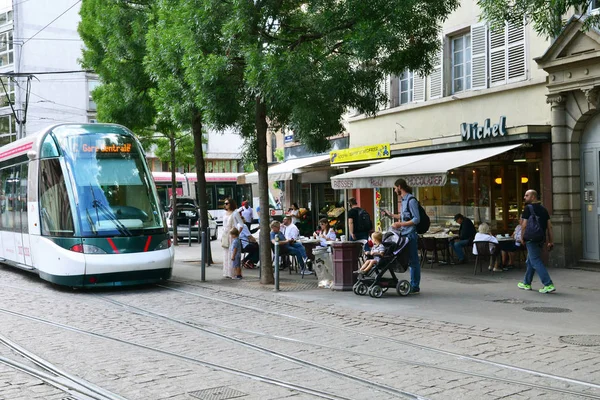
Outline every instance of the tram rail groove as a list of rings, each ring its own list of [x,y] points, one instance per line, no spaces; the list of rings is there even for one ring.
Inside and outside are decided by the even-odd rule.
[[[243,308],[257,312],[300,321],[325,327],[344,331],[372,339],[377,339],[419,349],[449,356],[459,359],[466,360],[499,368],[516,371],[536,376],[565,382],[566,383],[589,387],[595,389],[600,389],[600,384],[552,374],[527,368],[512,365],[500,362],[483,359],[433,347],[371,333],[367,333],[343,326],[334,325],[297,316],[279,312],[267,310],[241,303],[234,302],[229,300],[219,299],[205,295],[163,285],[164,284],[156,284],[156,286],[169,290],[187,294],[192,296],[199,297],[211,301],[226,304],[240,308]],[[209,289],[208,287],[199,285],[191,285],[186,283],[176,282],[181,285],[190,286],[205,289]],[[268,300],[258,298],[259,301],[267,302]],[[236,293],[241,298],[243,295]]]
[[[41,370],[36,369],[14,360],[4,357],[0,357],[0,362],[8,366],[21,371],[39,379],[46,383],[75,397],[82,400],[127,400],[127,399],[60,369],[51,363],[32,353],[3,335],[0,335],[0,343],[1,343],[16,353],[37,365]]]
[[[0,312],[9,315],[45,324],[51,326],[101,339],[108,340],[154,352],[220,371],[266,383],[329,400],[352,400],[354,399],[339,395],[277,379],[226,366],[171,352],[154,347],[94,332],[30,315],[10,310],[4,308],[0,308]],[[416,400],[427,400],[425,397],[418,396],[410,398]]]
[[[485,374],[457,369],[438,366],[426,363],[409,360],[388,357],[344,349],[320,344],[313,341],[308,342],[297,339],[237,328],[232,328],[210,323],[202,323],[183,321],[166,315],[102,296],[101,299],[124,308],[130,309],[141,315],[155,318],[190,327],[246,347],[250,347],[261,352],[265,352],[290,361],[317,368],[355,380],[362,380],[368,385],[372,385],[371,381],[364,380],[326,367],[320,366],[304,360],[265,348],[265,347],[245,342],[236,338],[198,326],[199,325],[210,326],[214,328],[235,331],[240,333],[256,335],[277,340],[285,341],[328,349],[362,356],[373,357],[399,363],[403,363],[416,366],[461,374],[469,376],[532,388],[556,392],[600,400],[600,396],[567,389],[553,387],[507,378],[503,378]],[[377,389],[388,391],[387,386],[382,388],[377,383]]]

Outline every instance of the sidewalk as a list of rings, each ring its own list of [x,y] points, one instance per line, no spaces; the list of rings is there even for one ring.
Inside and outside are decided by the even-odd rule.
[[[524,263],[519,269],[494,274],[485,268],[482,274],[473,275],[473,264],[444,266],[435,263],[431,269],[426,264],[422,270],[421,294],[401,297],[392,289],[380,299],[356,295],[352,292],[338,292],[327,289],[318,289],[316,275],[302,276],[281,270],[279,295],[305,302],[312,302],[316,305],[325,304],[353,310],[369,311],[408,317],[419,317],[427,319],[503,330],[536,333],[543,332],[550,335],[596,334],[600,331],[600,318],[598,309],[600,302],[600,270],[586,265],[579,269],[553,269],[549,271],[558,291],[551,294],[541,294],[536,291],[542,286],[535,276],[532,291],[519,290],[516,286],[523,276],[525,269]],[[222,254],[219,241],[212,242],[213,258],[216,264],[206,268],[206,284],[273,293],[273,285],[261,285],[258,278],[258,270],[243,270],[244,278],[241,282],[222,278]],[[200,282],[200,248],[197,243],[189,247],[185,244],[177,247],[176,252],[173,279]],[[411,280],[408,271],[400,278]]]

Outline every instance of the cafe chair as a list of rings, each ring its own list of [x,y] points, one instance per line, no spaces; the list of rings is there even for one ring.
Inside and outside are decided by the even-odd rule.
[[[474,241],[472,246],[475,246],[477,250],[476,260],[474,270],[474,275],[476,275],[478,265],[480,273],[483,271],[482,267],[484,259],[488,261],[488,265],[494,260],[499,250],[499,246],[495,244],[488,241]],[[490,251],[490,244],[492,244],[492,251]]]
[[[365,246],[368,242],[368,240],[363,239],[357,240],[355,241],[361,243],[360,251],[358,259],[359,264],[359,268],[362,266],[367,259],[364,248]]]
[[[431,237],[421,237],[422,253],[421,266],[427,261],[431,268],[433,268],[433,262],[439,262],[439,252],[442,252],[444,255],[447,249],[443,246],[447,246],[447,240],[443,239],[438,239]],[[428,259],[428,253],[431,253],[431,255]]]

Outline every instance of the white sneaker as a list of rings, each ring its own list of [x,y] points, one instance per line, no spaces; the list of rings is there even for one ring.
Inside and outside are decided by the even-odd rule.
[[[304,275],[308,275],[313,274],[313,271],[305,270],[301,271],[301,274]]]

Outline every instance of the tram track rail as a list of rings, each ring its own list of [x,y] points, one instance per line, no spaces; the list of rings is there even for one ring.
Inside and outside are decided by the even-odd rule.
[[[157,284],[156,286],[166,289],[186,294],[207,300],[278,317],[290,319],[333,329],[344,331],[371,339],[380,340],[452,357],[458,360],[463,360],[538,377],[597,390],[600,389],[600,384],[544,372],[505,363],[483,359],[433,347],[390,337],[361,331],[344,326],[334,325],[281,312],[267,310],[238,302],[218,298],[167,286],[162,284]],[[390,361],[396,361],[405,362],[412,365],[458,373],[471,376],[546,390],[550,390],[595,399],[600,399],[600,395],[591,394],[582,392],[559,388],[545,386],[513,379],[498,377],[452,368],[447,368],[425,363],[416,362],[411,360],[390,359]],[[266,335],[276,339],[283,340],[298,341],[297,339],[285,338],[275,335]],[[255,300],[265,302],[271,302],[262,298],[258,298],[236,293],[240,297],[250,297]],[[206,289],[207,287],[200,285],[192,285],[182,282],[176,282],[177,284]],[[332,348],[338,351],[350,352],[348,349]],[[248,331],[247,333],[253,332],[260,335],[260,332]],[[318,345],[310,341],[310,345]],[[359,352],[360,355],[368,355]]]
[[[37,368],[7,357],[0,356],[0,363],[38,379],[78,400],[127,400],[127,399],[67,372],[57,367],[53,364],[27,350],[4,335],[0,335],[0,343],[8,348],[15,353],[35,364]]]
[[[288,389],[301,393],[311,395],[315,397],[330,400],[353,400],[352,398],[318,389],[309,387],[243,370],[180,354],[130,341],[107,335],[94,332],[84,329],[56,322],[35,316],[2,308],[0,308],[0,313],[37,322],[54,327],[89,336],[135,347],[164,355],[181,360],[189,362],[216,370],[247,378]],[[416,395],[411,395],[407,394],[400,397],[405,399],[426,400],[426,398]],[[97,400],[109,400],[103,398]]]

